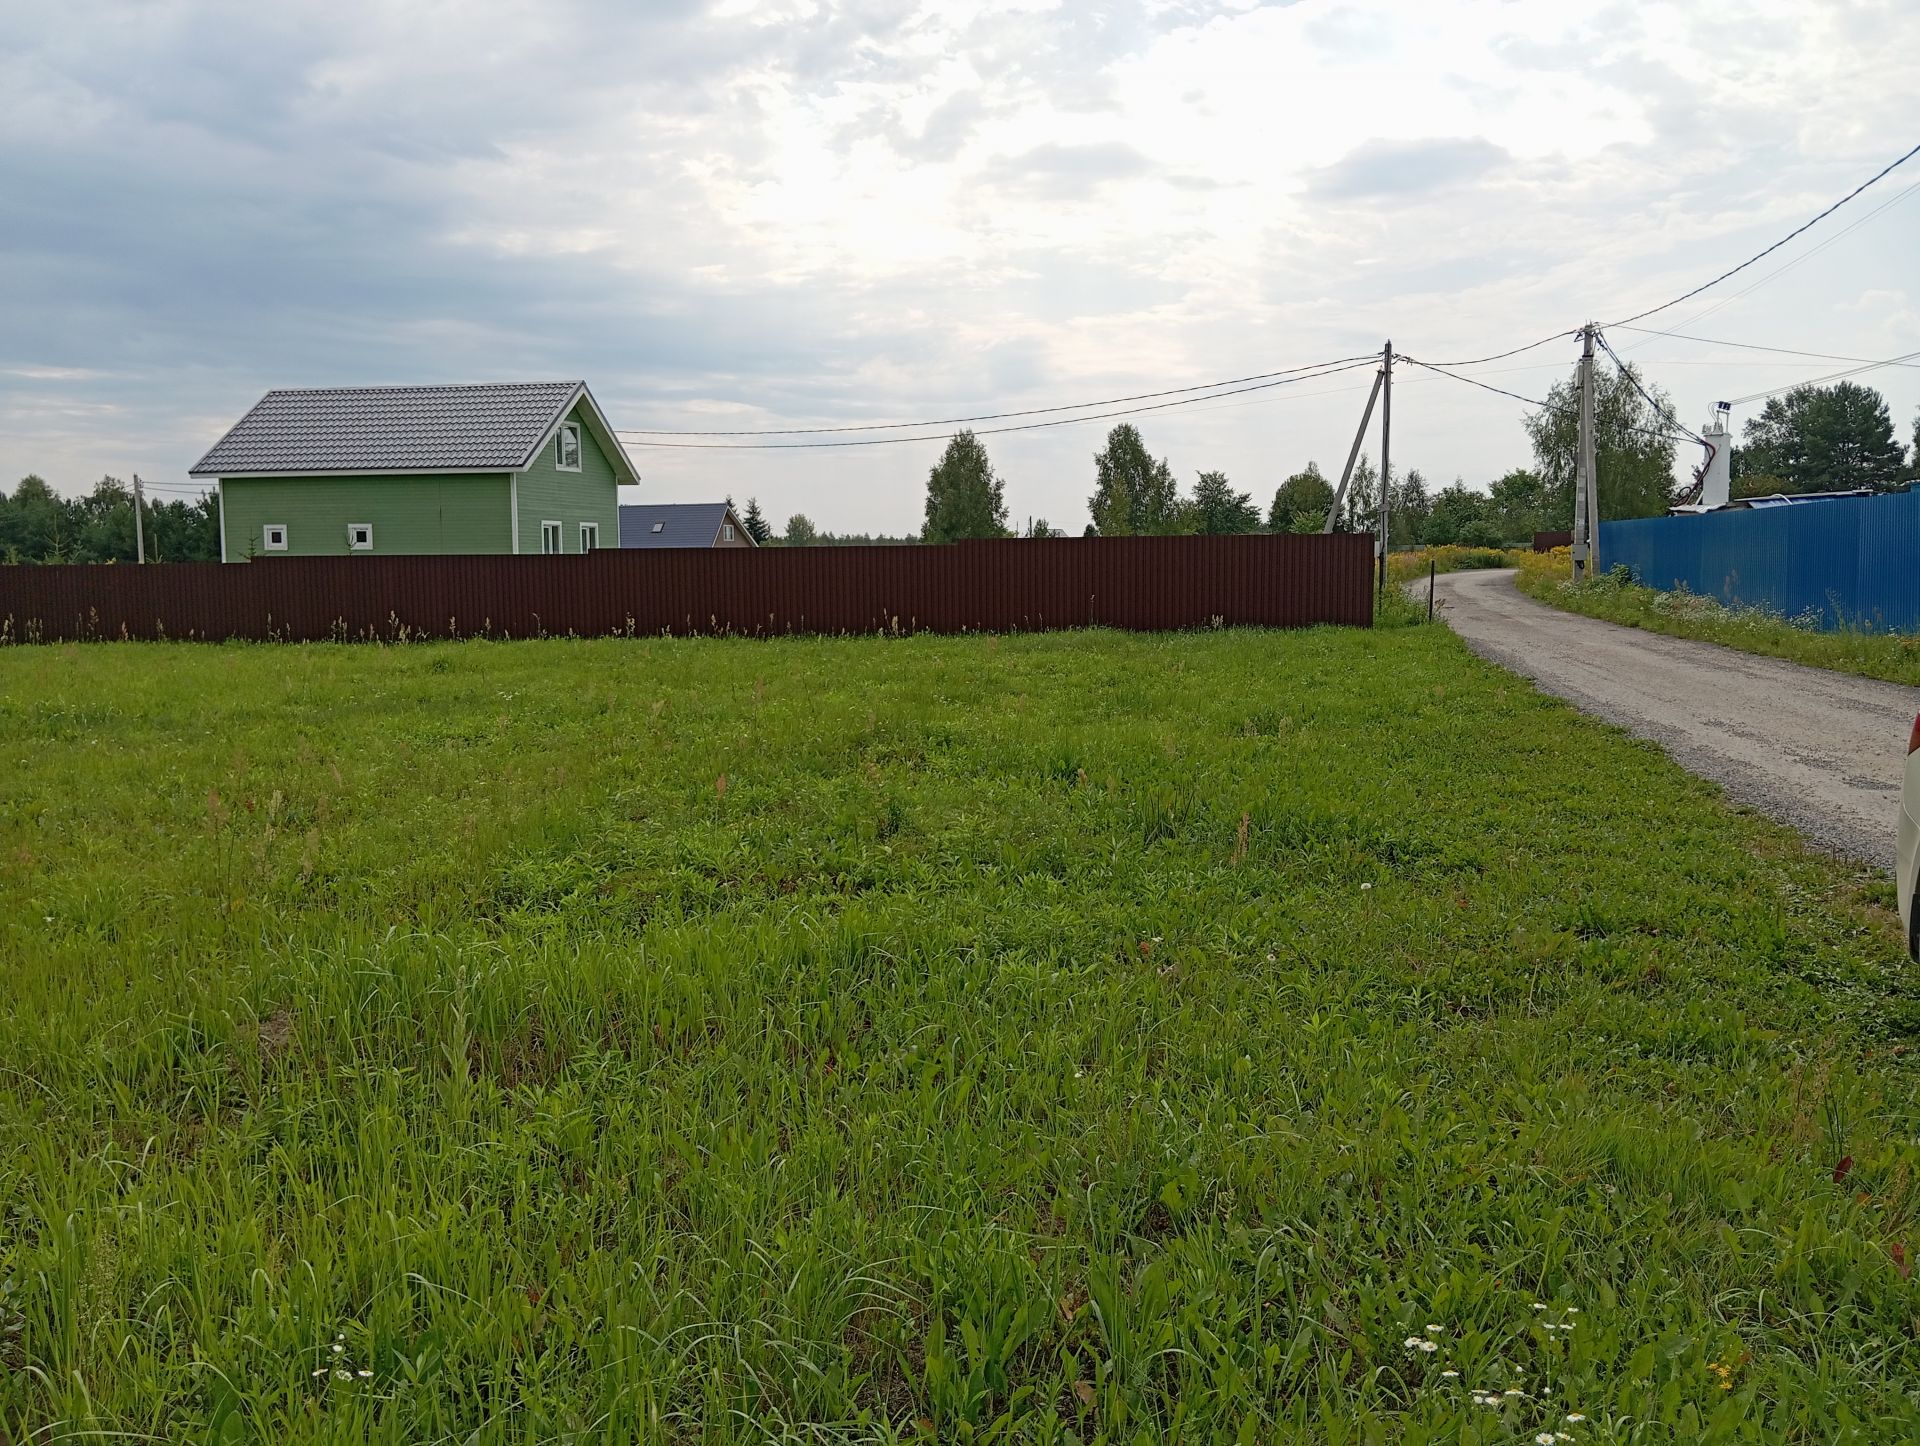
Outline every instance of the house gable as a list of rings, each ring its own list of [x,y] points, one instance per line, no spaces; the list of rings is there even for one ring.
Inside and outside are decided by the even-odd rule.
[[[619,547],[618,487],[623,473],[633,475],[622,454],[610,456],[599,434],[605,428],[594,425],[591,399],[583,395],[563,417],[558,418],[513,480],[518,552],[534,554],[544,552],[543,525],[557,521],[561,526],[560,551],[570,554],[582,551],[581,524],[598,528],[598,548]],[[561,469],[556,449],[561,425],[570,421],[580,428],[580,470]],[[610,432],[606,432],[607,444],[618,447]]]

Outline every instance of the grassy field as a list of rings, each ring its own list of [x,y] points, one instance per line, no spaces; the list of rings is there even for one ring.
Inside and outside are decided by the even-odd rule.
[[[1442,627],[1288,634],[240,647],[114,645],[0,649],[0,1440],[386,1441],[1894,1441],[1920,1436],[1914,1039],[1920,1008],[1881,881],[1817,859],[1639,746],[1475,660]]]
[[[1803,624],[1762,609],[1729,607],[1714,598],[1691,593],[1659,591],[1605,575],[1580,585],[1572,584],[1565,554],[1517,556],[1517,586],[1541,602],[1609,621],[1673,636],[1691,638],[1805,664],[1910,685],[1920,685],[1920,636],[1851,627],[1822,631],[1811,620]]]

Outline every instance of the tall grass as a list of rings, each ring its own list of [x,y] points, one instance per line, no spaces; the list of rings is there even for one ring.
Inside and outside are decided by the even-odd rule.
[[[1430,570],[1442,573],[1515,567],[1533,555],[1528,549],[1508,549],[1444,544],[1405,550],[1389,554],[1388,573],[1390,580],[1404,582],[1427,576]]]
[[[1881,886],[1819,861],[1638,746],[1470,657],[1444,628],[948,639],[15,648],[0,655],[0,1438],[328,1441],[1211,1440],[1901,1440],[1918,1432],[1912,1038],[1920,1013]]]
[[[1768,608],[1733,605],[1683,589],[1662,590],[1641,586],[1622,573],[1609,571],[1579,583],[1572,582],[1565,548],[1550,555],[1530,556],[1520,561],[1516,581],[1521,590],[1540,601],[1612,622],[1672,636],[1691,638],[1805,664],[1910,685],[1920,685],[1920,635],[1887,631],[1859,622],[1824,630],[1819,615],[1789,617]]]

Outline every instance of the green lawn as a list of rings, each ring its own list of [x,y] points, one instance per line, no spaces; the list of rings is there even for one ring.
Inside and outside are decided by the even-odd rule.
[[[1854,627],[1820,630],[1811,619],[1802,624],[1762,609],[1726,606],[1714,598],[1691,593],[1663,591],[1602,576],[1577,587],[1569,581],[1564,561],[1523,559],[1515,580],[1520,590],[1542,602],[1601,619],[1662,634],[1695,639],[1804,664],[1909,685],[1920,685],[1920,636]]]
[[[112,645],[0,649],[0,1440],[547,1441],[871,1440],[1465,1442],[1894,1441],[1920,1436],[1914,1037],[1920,1006],[1881,881],[1814,858],[1640,746],[1472,658],[1443,627],[1285,634],[242,647]]]

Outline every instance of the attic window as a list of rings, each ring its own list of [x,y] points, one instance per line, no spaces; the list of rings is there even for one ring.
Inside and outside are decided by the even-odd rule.
[[[650,532],[655,535],[661,534],[664,530],[664,521],[656,521],[652,523]]]
[[[556,435],[556,466],[560,471],[581,471],[580,450],[580,430],[577,423],[562,423]]]
[[[735,531],[734,526],[730,523],[724,523],[722,529],[723,541],[730,543],[735,541]]]

